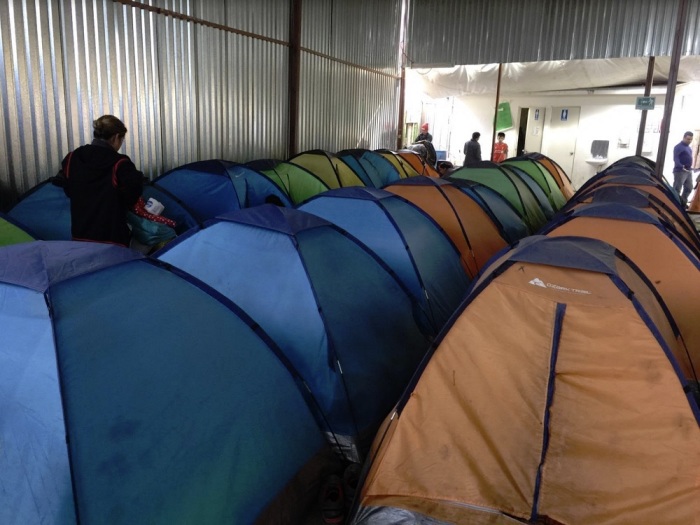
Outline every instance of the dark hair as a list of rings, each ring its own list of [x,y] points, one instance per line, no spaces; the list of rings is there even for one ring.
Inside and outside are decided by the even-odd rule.
[[[478,132],[474,132],[472,135],[472,139],[475,140],[480,138],[480,133]]]
[[[99,139],[107,140],[111,139],[114,135],[118,135],[122,136],[126,134],[127,129],[122,121],[113,115],[103,115],[93,122],[93,137]]]
[[[504,137],[505,139],[505,133],[503,132],[498,132],[497,137]]]
[[[686,131],[684,134],[684,138],[688,136],[692,137],[693,135],[694,134],[690,131]]]

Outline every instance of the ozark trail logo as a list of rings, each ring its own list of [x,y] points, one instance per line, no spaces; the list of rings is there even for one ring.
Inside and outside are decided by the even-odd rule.
[[[554,289],[565,292],[580,294],[590,295],[591,293],[590,291],[573,288],[565,287],[550,283],[545,283],[537,277],[529,281],[529,284],[540,287]]]

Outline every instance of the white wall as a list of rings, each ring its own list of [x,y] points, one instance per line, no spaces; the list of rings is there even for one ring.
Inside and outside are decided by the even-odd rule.
[[[602,168],[620,159],[636,153],[639,126],[642,112],[635,109],[636,97],[644,94],[599,94],[595,92],[574,94],[534,94],[514,96],[502,96],[499,102],[510,102],[514,128],[505,131],[511,155],[516,155],[520,109],[526,107],[545,107],[550,115],[552,107],[580,107],[579,125],[572,172],[568,174],[575,188],[579,188],[585,181],[596,173],[596,168],[586,163],[593,140],[609,140],[608,162]],[[419,94],[420,89],[414,87],[412,97],[407,100],[407,105],[419,103],[424,111],[423,118],[435,123],[432,130],[434,136],[449,137],[449,141],[443,140],[435,149],[448,149],[448,159],[461,166],[464,157],[463,146],[475,130],[481,132],[482,158],[486,160],[490,158],[496,95],[476,95],[451,97],[448,103],[439,103]],[[686,130],[700,130],[700,90],[693,84],[677,87],[664,167],[664,175],[670,182],[673,164],[672,151]],[[665,98],[664,94],[651,92],[656,99],[655,109],[647,112],[643,155],[656,162]],[[547,155],[547,150],[558,138],[548,130],[549,115],[544,119],[542,153]],[[439,111],[452,111],[448,118]],[[440,129],[449,125],[449,130]]]

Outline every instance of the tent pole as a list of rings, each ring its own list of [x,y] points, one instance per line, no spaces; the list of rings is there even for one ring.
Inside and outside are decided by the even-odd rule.
[[[294,156],[297,153],[298,141],[299,102],[301,39],[302,0],[290,0],[290,6],[291,14],[290,18],[289,45],[289,71],[288,76],[289,86],[288,135],[287,158]]]
[[[647,117],[647,110],[642,110],[641,114],[639,130],[636,149],[636,155],[641,157]],[[650,56],[649,58],[648,69],[644,93],[644,97],[649,97],[653,83],[653,78],[655,62],[655,56]]]
[[[498,113],[498,109],[500,101],[500,93],[502,73],[502,68],[503,64],[499,62],[496,96],[495,108],[493,124],[493,131],[491,145],[491,155],[490,160],[494,162],[494,145],[496,141],[497,127]]]
[[[656,164],[656,174],[657,178],[662,179],[663,175],[664,162],[666,155],[670,124],[674,102],[678,71],[681,49],[685,27],[685,19],[687,11],[687,0],[679,0],[679,4],[676,23],[676,27],[673,44],[670,69],[668,78],[666,98],[664,106],[664,112],[661,125],[659,147]]]

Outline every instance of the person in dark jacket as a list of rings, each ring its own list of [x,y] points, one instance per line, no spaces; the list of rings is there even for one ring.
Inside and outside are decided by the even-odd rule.
[[[123,144],[127,130],[123,122],[113,115],[104,115],[93,122],[93,141],[70,152],[62,161],[62,183],[65,194],[70,198],[71,218],[71,232],[73,240],[87,240],[129,246],[130,240],[130,231],[127,225],[126,213],[138,200],[142,193],[144,175],[136,167],[129,157],[118,153]]]
[[[465,155],[464,166],[474,166],[482,161],[481,156],[481,148],[479,143],[480,133],[478,132],[474,132],[471,139],[464,144],[464,149]]]
[[[415,138],[414,143],[421,141],[433,142],[432,141],[432,136],[429,132],[429,125],[428,123],[424,123],[421,127],[421,133]]]
[[[674,147],[673,152],[674,165],[673,172],[673,188],[679,195],[684,206],[688,205],[688,198],[693,189],[693,184],[691,168],[693,160],[692,150],[690,146],[693,139],[693,133],[689,131],[685,132],[682,140]]]

